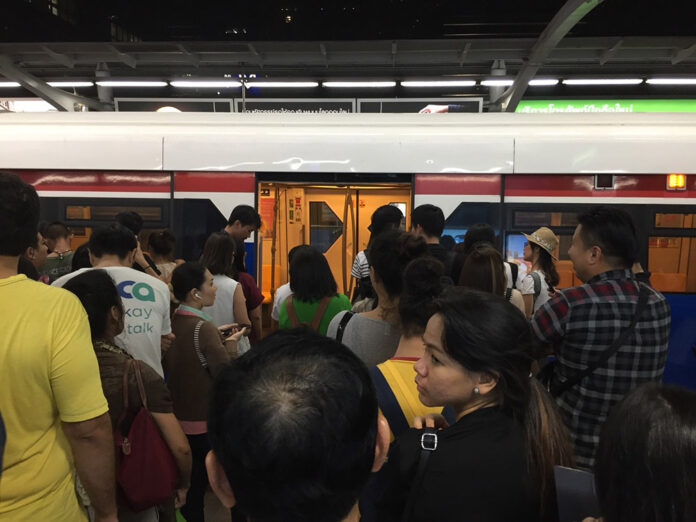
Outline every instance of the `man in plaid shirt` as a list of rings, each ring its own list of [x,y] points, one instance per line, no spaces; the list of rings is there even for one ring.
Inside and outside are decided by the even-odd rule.
[[[557,360],[552,379],[552,386],[567,380],[583,370],[600,357],[629,325],[636,311],[640,287],[631,270],[637,248],[635,228],[629,215],[621,209],[596,207],[580,216],[568,253],[578,277],[585,283],[581,286],[560,290],[538,310],[532,319],[533,331],[542,342],[553,347]],[[637,322],[635,329],[615,355],[593,373],[556,398],[574,442],[578,467],[591,469],[601,429],[611,407],[644,381],[660,381],[664,370],[671,318],[669,304],[660,293],[652,288],[647,305]]]

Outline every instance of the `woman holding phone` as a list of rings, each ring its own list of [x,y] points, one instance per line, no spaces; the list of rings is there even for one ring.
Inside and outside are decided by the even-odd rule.
[[[174,412],[190,443],[193,459],[190,488],[181,511],[188,522],[204,521],[204,497],[208,482],[205,466],[205,457],[210,449],[207,437],[207,410],[210,390],[214,376],[228,362],[237,356],[237,342],[245,333],[246,328],[238,329],[237,325],[229,324],[216,326],[202,308],[214,305],[217,289],[212,274],[199,263],[189,262],[177,266],[172,274],[172,284],[174,296],[180,303],[172,318],[172,328],[175,338],[171,348],[166,352],[163,363],[172,397]],[[234,333],[224,338],[221,332],[228,330]]]

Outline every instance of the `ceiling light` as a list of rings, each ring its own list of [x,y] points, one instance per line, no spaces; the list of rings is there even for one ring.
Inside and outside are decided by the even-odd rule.
[[[568,85],[583,85],[587,86],[596,85],[637,85],[643,83],[643,79],[567,79],[563,80],[563,84]]]
[[[71,87],[75,88],[82,87],[91,87],[95,84],[90,81],[56,81],[52,82],[47,82],[49,86],[54,87]]]
[[[470,87],[476,85],[476,81],[470,80],[429,80],[427,81],[404,81],[400,82],[402,87],[413,88],[434,88],[463,87]]]
[[[180,81],[170,81],[170,86],[177,88],[237,88],[241,87],[241,82],[234,80],[215,80],[213,81],[209,80],[205,81],[197,80],[182,80]]]
[[[560,80],[556,79],[534,79],[529,82],[529,86],[554,86],[558,84]]]
[[[502,79],[496,80],[490,79],[492,80],[485,80],[481,81],[481,86],[494,87],[502,87],[509,86],[513,85],[513,80],[507,79]]]
[[[168,82],[160,81],[150,81],[128,80],[108,80],[103,81],[97,81],[96,84],[102,87],[166,87]]]
[[[323,82],[321,86],[332,88],[389,88],[397,86],[395,81],[330,81],[328,82]]]
[[[696,78],[653,78],[648,80],[647,78],[646,83],[654,85],[696,85]]]
[[[0,88],[9,88],[20,87],[20,85],[18,82],[2,81],[4,82],[0,82]]]
[[[247,88],[314,88],[319,86],[319,82],[307,81],[270,81],[266,82],[248,82],[245,84]]]

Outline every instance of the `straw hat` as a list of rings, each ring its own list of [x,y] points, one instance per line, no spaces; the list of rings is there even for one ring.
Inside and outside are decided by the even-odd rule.
[[[557,259],[553,253],[558,245],[558,239],[552,230],[547,227],[541,227],[532,233],[531,235],[523,234],[529,242],[537,245],[549,253],[553,259]]]

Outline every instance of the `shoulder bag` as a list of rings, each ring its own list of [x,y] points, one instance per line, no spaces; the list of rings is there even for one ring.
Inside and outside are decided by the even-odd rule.
[[[126,361],[123,379],[123,410],[114,432],[114,440],[116,447],[116,482],[118,487],[119,503],[136,512],[161,504],[172,497],[177,481],[178,471],[174,457],[162,437],[148,409],[139,361],[130,359]],[[133,417],[129,427],[125,429],[129,406],[128,395],[128,378],[131,366],[134,368],[139,394],[143,405]]]
[[[321,321],[332,297],[325,297],[320,300],[312,320],[311,322],[300,322],[293,305],[293,297],[292,295],[287,298],[285,302],[289,320],[290,320],[292,327],[304,326],[316,332],[318,329]]]

